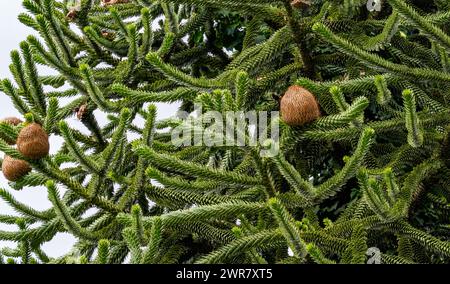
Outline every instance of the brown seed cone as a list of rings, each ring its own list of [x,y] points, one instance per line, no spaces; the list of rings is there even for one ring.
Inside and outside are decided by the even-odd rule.
[[[13,182],[18,180],[29,173],[32,170],[28,162],[22,160],[18,160],[13,158],[9,156],[5,156],[2,165],[2,172],[6,179]]]
[[[14,117],[9,117],[2,119],[0,122],[4,122],[12,125],[15,126],[19,125],[23,121],[18,118]],[[0,136],[0,138],[4,139],[9,145],[13,145],[17,142],[6,137]]]
[[[26,157],[30,159],[40,159],[48,155],[50,146],[49,143],[49,138],[47,134],[44,130],[39,124],[35,123],[31,123],[22,129],[19,134],[17,140],[17,148],[20,153]]]
[[[291,126],[301,126],[313,121],[320,117],[320,111],[319,106],[316,99],[313,94],[304,88],[296,85],[292,85],[288,89],[281,99],[280,106],[281,110],[282,120],[287,124]]]

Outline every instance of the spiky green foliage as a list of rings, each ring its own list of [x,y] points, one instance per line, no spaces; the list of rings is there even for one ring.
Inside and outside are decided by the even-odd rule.
[[[365,11],[366,1],[316,0],[307,8],[294,8],[288,1],[206,0],[131,1],[102,7],[99,0],[81,1],[72,20],[66,16],[72,8],[67,1],[45,0],[23,0],[25,11],[18,20],[39,32],[40,38],[29,36],[11,56],[10,68],[13,80],[1,80],[0,90],[9,97],[19,113],[40,123],[49,134],[63,138],[64,144],[51,155],[40,160],[28,160],[6,141],[15,140],[22,126],[0,122],[0,150],[11,157],[28,161],[34,171],[9,185],[16,190],[26,190],[30,187],[45,186],[53,208],[41,212],[16,200],[10,189],[0,189],[0,197],[18,213],[13,216],[0,213],[0,223],[18,226],[16,231],[0,231],[0,240],[15,241],[18,247],[1,249],[0,258],[10,263],[123,263],[128,256],[131,263],[144,264],[171,263],[365,263],[374,251],[379,251],[378,259],[384,263],[450,263],[449,213],[450,185],[450,73],[448,58],[450,44],[448,6],[439,1],[430,1],[437,5],[423,5],[421,1],[387,0],[381,12]],[[180,111],[192,114],[197,103],[209,119],[208,111],[224,114],[228,111],[279,111],[278,98],[294,83],[312,92],[320,105],[321,117],[305,126],[292,127],[275,118],[268,123],[281,125],[280,141],[266,140],[250,145],[216,145],[173,143],[171,135],[180,128],[197,133],[207,126],[200,123],[186,126],[187,121],[199,122],[198,116],[180,116],[158,121],[156,103],[180,103]],[[57,259],[48,257],[40,247],[61,232],[68,232],[78,239],[71,252]],[[243,142],[251,141],[246,120],[238,115],[227,122],[242,122]],[[43,76],[37,72],[39,64],[55,70],[58,75]],[[82,131],[67,122],[75,113],[86,129]],[[268,146],[280,145],[280,151],[265,155]],[[108,122],[98,122],[98,112],[107,114]]]

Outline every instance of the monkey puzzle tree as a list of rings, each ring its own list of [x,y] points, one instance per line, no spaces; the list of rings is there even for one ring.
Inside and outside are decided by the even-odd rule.
[[[20,44],[20,51],[12,51],[10,68],[15,82],[6,79],[1,82],[0,90],[10,98],[24,119],[4,119],[0,125],[0,150],[5,153],[1,168],[15,191],[45,185],[53,208],[41,212],[16,200],[9,189],[0,189],[0,196],[17,211],[18,216],[0,215],[0,222],[19,226],[16,231],[0,231],[0,240],[16,241],[18,247],[2,249],[0,262],[41,263],[123,263],[129,254],[131,263],[365,263],[368,248],[378,248],[382,263],[448,263],[450,258],[449,224],[450,166],[450,76],[448,24],[450,20],[450,2],[443,0],[426,1],[374,0],[381,9],[369,12],[366,0],[238,0],[83,0],[79,1],[23,0],[27,12],[18,16],[21,22],[39,32],[40,38],[29,36]],[[280,141],[268,140],[256,145],[220,146],[173,144],[171,131],[182,125],[193,133],[208,127],[202,123],[185,126],[186,116],[157,120],[155,103],[181,102],[180,110],[191,114],[196,103],[202,106],[202,112],[281,111],[281,118],[269,122],[280,126]],[[77,243],[67,255],[53,260],[40,248],[59,232],[69,232],[77,238]],[[48,138],[51,134],[65,139],[62,147],[54,154],[48,155]],[[73,127],[66,120],[76,115],[89,134]],[[37,65],[44,65],[56,70],[58,75],[38,74]],[[268,156],[260,153],[275,143],[281,150]],[[107,114],[108,120],[104,125],[97,120],[99,111]],[[245,121],[244,141],[248,141],[248,125]],[[130,139],[129,133],[137,135],[138,139]],[[95,214],[85,214],[95,208]]]

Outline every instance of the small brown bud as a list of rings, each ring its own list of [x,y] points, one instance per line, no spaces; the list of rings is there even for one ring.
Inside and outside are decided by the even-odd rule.
[[[72,9],[67,13],[66,18],[70,21],[74,21],[77,16],[77,14],[78,14],[76,9]]]
[[[307,8],[311,5],[311,1],[309,0],[292,0],[291,2],[291,6],[297,8],[303,9]]]
[[[102,4],[105,6],[113,5],[116,4],[120,4],[129,3],[129,0],[102,0]]]

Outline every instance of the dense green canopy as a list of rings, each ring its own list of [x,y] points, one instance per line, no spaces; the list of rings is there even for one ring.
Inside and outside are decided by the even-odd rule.
[[[366,0],[200,0],[149,0],[81,1],[23,0],[25,12],[18,17],[21,22],[39,32],[40,38],[28,36],[17,51],[12,51],[10,68],[15,82],[5,79],[0,83],[0,91],[9,96],[24,120],[40,124],[48,134],[63,137],[64,143],[57,153],[37,160],[27,158],[7,141],[14,141],[26,123],[15,126],[5,121],[0,123],[0,151],[13,158],[28,162],[33,170],[10,185],[15,191],[45,185],[53,208],[39,211],[15,200],[11,189],[0,189],[0,197],[18,212],[16,216],[0,215],[0,223],[17,224],[17,231],[0,231],[0,240],[16,241],[17,247],[0,250],[0,263],[123,263],[129,254],[131,263],[366,263],[372,251],[379,251],[382,263],[450,263],[450,33],[450,0],[379,0],[377,9],[369,12]],[[181,102],[180,110],[191,114],[196,104],[204,111],[280,111],[279,99],[291,85],[298,85],[312,93],[319,103],[321,117],[307,124],[294,126],[278,120],[270,121],[280,126],[280,151],[273,156],[260,155],[266,145],[239,146],[173,145],[170,132],[184,123],[180,116],[158,121],[156,103]],[[51,241],[58,232],[69,232],[78,240],[69,254],[57,259],[49,258],[41,248],[42,244]],[[66,122],[71,116],[77,116],[86,128],[83,132]],[[38,74],[37,65],[45,65],[57,71],[57,75]],[[108,115],[107,125],[98,123],[98,110]],[[129,133],[137,135],[139,139],[131,141]]]

